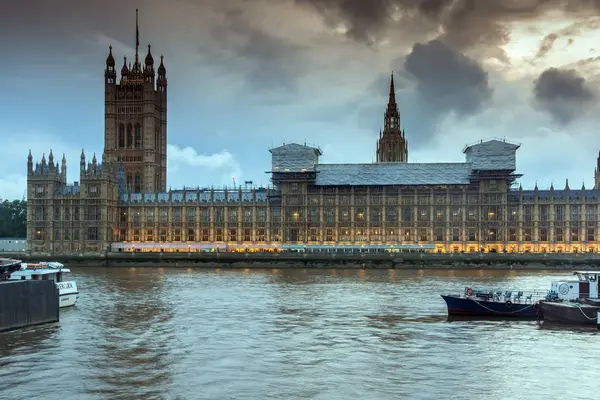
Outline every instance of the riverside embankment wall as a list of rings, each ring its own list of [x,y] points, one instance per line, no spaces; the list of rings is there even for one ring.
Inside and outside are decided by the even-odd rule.
[[[54,282],[50,280],[24,280],[22,281],[4,281],[0,282],[0,331],[10,330],[47,323],[59,322],[59,299],[58,290]]]
[[[185,252],[177,253],[132,253],[74,254],[68,255],[52,254],[14,255],[24,262],[59,261],[70,267],[99,266],[116,267],[149,266],[163,267],[234,268],[384,268],[413,269],[470,269],[479,268],[494,269],[600,269],[600,254],[506,254],[500,253],[468,254],[406,253],[402,254],[376,253],[291,253],[286,252],[276,253],[230,253],[226,252],[214,253]]]

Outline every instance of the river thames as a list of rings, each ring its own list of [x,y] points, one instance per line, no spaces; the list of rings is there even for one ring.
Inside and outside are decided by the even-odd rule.
[[[535,321],[449,321],[440,293],[462,293],[466,286],[516,287],[547,290],[551,279],[571,276],[571,272],[527,271],[346,270],[202,270],[147,268],[75,268],[73,275],[80,289],[79,303],[71,309],[62,309],[59,323],[0,334],[0,399],[282,399],[459,399],[468,398],[503,399],[548,399],[559,395],[574,399],[595,398],[600,376],[600,347],[596,328],[559,328],[540,325]]]

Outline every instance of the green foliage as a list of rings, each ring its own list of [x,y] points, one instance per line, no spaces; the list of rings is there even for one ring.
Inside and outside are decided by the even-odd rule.
[[[0,237],[26,238],[26,222],[27,216],[26,201],[18,200],[8,201],[10,200],[5,200],[0,203]]]

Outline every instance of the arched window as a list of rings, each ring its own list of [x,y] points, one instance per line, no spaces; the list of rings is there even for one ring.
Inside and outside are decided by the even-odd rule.
[[[133,177],[130,173],[128,174],[127,175],[127,180],[126,178],[127,184],[127,186],[130,191],[133,187]]]
[[[120,148],[124,148],[125,146],[125,128],[123,124],[120,124],[119,128],[118,141],[118,147]]]
[[[141,148],[141,128],[139,124],[136,124],[135,127],[135,148]]]
[[[157,127],[155,134],[155,141],[154,150],[158,153],[160,152],[159,141],[159,130]]]
[[[131,148],[133,144],[132,125],[130,124],[128,124],[127,129],[127,148]]]

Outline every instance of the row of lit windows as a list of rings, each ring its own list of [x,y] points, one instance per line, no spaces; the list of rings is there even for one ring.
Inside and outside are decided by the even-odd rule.
[[[283,230],[287,233],[287,240],[294,241],[339,241],[344,242],[383,241],[387,242],[402,241],[438,242],[451,241],[455,242],[480,240],[492,242],[504,241],[513,242],[523,241],[527,242],[534,241],[546,242],[551,241],[559,242],[568,241],[574,242],[585,241],[592,242],[596,241],[595,228],[577,229],[569,229],[569,235],[561,228],[555,228],[553,232],[546,228],[539,229],[536,237],[532,229],[524,229],[520,237],[515,229],[509,229],[508,237],[504,237],[503,230],[494,228],[480,232],[475,228],[470,227],[465,230],[464,235],[460,228],[452,228],[447,232],[442,228],[430,229],[426,228],[382,229],[357,229],[343,228],[338,230],[310,228],[305,231],[296,229]],[[271,240],[267,236],[269,230],[262,228],[227,228],[216,228],[212,230],[208,228],[199,229],[191,228],[160,229],[150,228],[129,230],[121,227],[118,241],[205,241],[279,241],[281,237],[279,228],[270,230]],[[128,232],[132,232],[132,237],[128,237]]]

